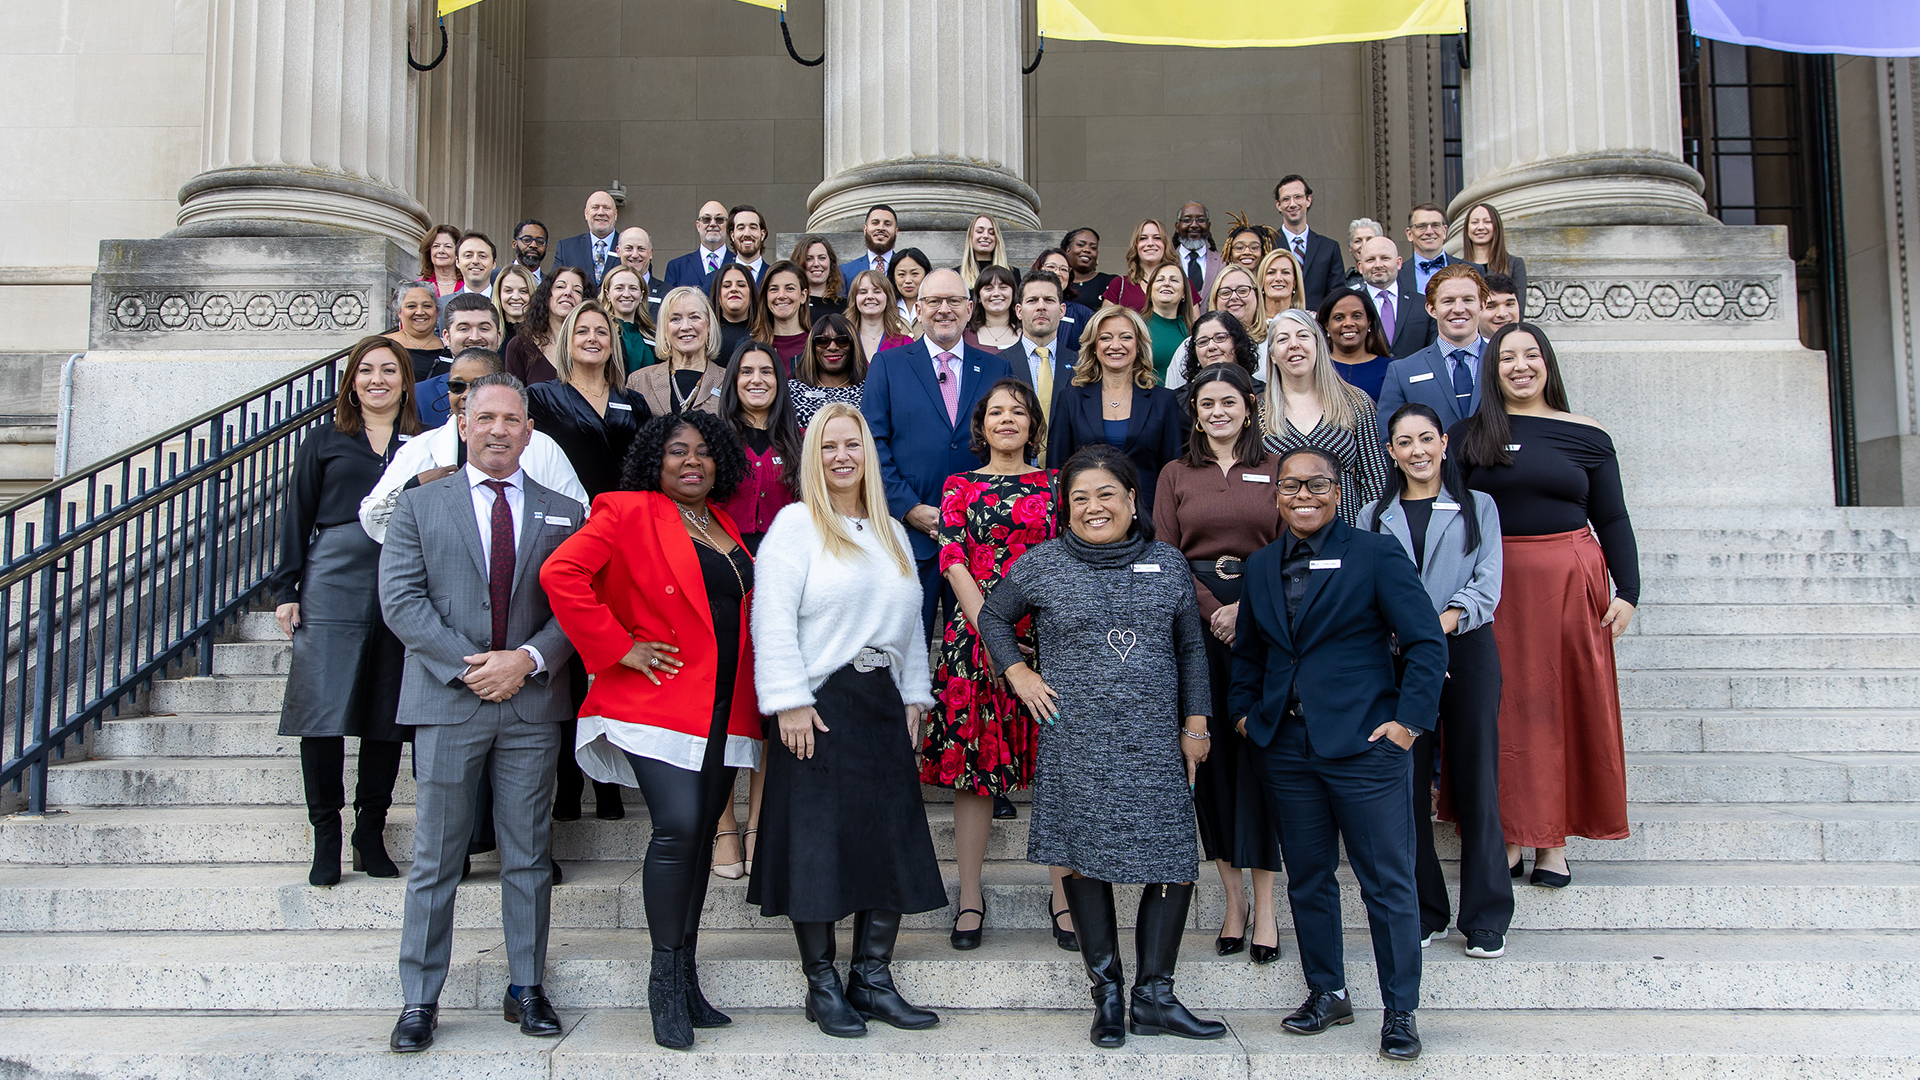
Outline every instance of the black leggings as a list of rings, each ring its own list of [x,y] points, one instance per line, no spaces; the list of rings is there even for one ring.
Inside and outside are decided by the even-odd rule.
[[[726,736],[723,723],[710,740],[699,772],[631,754],[627,755],[650,815],[652,831],[643,869],[643,899],[653,947],[672,949],[682,947],[687,936],[697,932],[708,886],[710,854],[720,814],[734,793],[735,768],[723,766]]]

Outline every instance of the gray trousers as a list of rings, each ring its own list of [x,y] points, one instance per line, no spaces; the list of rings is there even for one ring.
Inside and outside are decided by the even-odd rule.
[[[464,724],[417,726],[414,753],[418,795],[413,863],[408,879],[398,968],[407,1004],[436,1003],[449,968],[455,897],[472,832],[475,798],[491,751],[495,826],[501,860],[502,919],[512,984],[541,984],[548,941],[551,885],[550,838],[555,760],[560,748],[559,725],[524,722],[503,704],[485,704]]]

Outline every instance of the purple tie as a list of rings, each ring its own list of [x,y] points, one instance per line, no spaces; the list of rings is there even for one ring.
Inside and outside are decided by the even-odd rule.
[[[493,489],[495,494],[491,517],[491,546],[489,564],[489,600],[491,612],[491,651],[500,651],[506,648],[507,627],[516,558],[512,515],[506,494],[512,484],[501,480],[484,480],[483,484]]]
[[[1377,293],[1379,301],[1378,310],[1381,318],[1383,335],[1389,343],[1393,341],[1395,321],[1395,311],[1392,297],[1390,293],[1383,289]]]
[[[958,372],[954,370],[954,353],[942,352],[938,354],[938,362],[941,368],[939,382],[950,424],[957,424],[960,388]]]

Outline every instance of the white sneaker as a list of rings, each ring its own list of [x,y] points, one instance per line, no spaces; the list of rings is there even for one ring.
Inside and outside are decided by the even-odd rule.
[[[1474,931],[1467,936],[1469,940],[1465,950],[1468,957],[1489,959],[1504,956],[1504,935],[1489,931]]]
[[[1449,935],[1449,931],[1446,927],[1426,934],[1422,937],[1421,944],[1421,949],[1429,948],[1433,942],[1446,939]]]

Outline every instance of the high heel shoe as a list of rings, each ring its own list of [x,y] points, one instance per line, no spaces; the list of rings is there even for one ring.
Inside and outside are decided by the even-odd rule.
[[[314,853],[309,875],[309,884],[318,888],[329,888],[338,884],[341,877],[341,858],[342,832],[339,818],[337,814],[328,821],[314,823]]]
[[[751,875],[753,868],[754,860],[748,846],[747,837],[757,836],[758,828],[745,829],[741,836],[744,871],[747,875]]]
[[[1251,925],[1253,913],[1249,906],[1243,926],[1243,933],[1239,936],[1229,937],[1224,934],[1224,924],[1222,934],[1216,938],[1217,955],[1222,956],[1234,955],[1244,950],[1246,944],[1247,928]]]
[[[356,815],[356,823],[350,838],[351,854],[351,868],[357,872],[364,872],[375,878],[397,878],[401,874],[384,847],[385,813],[376,816],[370,812]]]
[[[977,949],[981,944],[984,927],[984,894],[979,908],[962,908],[956,915],[954,928],[950,935],[950,943],[954,949],[962,951]],[[958,923],[968,912],[981,916],[975,928],[964,931],[958,928]]]
[[[593,784],[596,801],[596,818],[600,820],[623,820],[626,815],[620,785],[597,782]]]
[[[710,868],[713,875],[728,880],[738,880],[746,874],[744,860],[737,860],[724,864],[714,861]],[[717,861],[717,842],[719,838],[731,835],[737,838],[741,835],[738,830],[729,830],[716,833],[716,857]]]
[[[1057,944],[1062,950],[1073,952],[1080,952],[1076,931],[1071,930],[1063,930],[1058,923],[1061,916],[1070,914],[1069,910],[1050,911],[1053,925],[1052,932]]]
[[[1524,860],[1524,852],[1516,856],[1515,860],[1510,867],[1510,878],[1517,880],[1525,876]]]
[[[1266,965],[1272,963],[1279,958],[1281,950],[1278,943],[1272,946],[1263,945],[1252,941],[1252,930],[1250,917],[1249,924],[1247,951],[1251,962],[1257,965]],[[1276,928],[1276,940],[1278,935]]]

